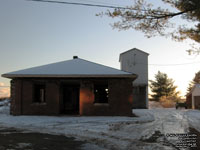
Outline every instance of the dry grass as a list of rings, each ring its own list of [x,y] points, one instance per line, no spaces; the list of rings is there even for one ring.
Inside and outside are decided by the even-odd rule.
[[[162,97],[159,102],[160,102],[161,106],[164,108],[174,108],[176,104],[175,99],[174,101],[174,97]]]
[[[163,108],[174,108],[176,103],[172,101],[168,100],[161,102],[160,103]]]

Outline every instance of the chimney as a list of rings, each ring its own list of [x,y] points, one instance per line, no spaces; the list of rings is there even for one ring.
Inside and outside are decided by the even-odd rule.
[[[78,59],[78,56],[73,56],[73,59]]]

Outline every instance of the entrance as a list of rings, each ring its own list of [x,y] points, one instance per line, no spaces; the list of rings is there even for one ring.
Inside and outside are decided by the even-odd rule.
[[[194,103],[195,109],[200,109],[200,96],[194,96]]]
[[[62,97],[61,108],[61,112],[62,114],[77,115],[79,114],[79,97],[80,85],[73,85],[69,84],[71,85],[63,85],[62,88]]]

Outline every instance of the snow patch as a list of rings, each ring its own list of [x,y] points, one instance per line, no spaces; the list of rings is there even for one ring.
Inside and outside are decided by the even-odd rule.
[[[18,143],[16,147],[17,148],[23,149],[29,147],[33,145],[30,143]]]
[[[10,111],[10,99],[6,99],[2,101],[0,101],[0,114],[7,114],[8,115]]]
[[[187,118],[189,122],[190,126],[194,128],[200,132],[200,111],[198,110],[189,110],[191,111],[186,111],[185,115]]]
[[[163,108],[161,104],[160,103],[160,102],[153,101],[149,101],[149,109],[152,109]]]
[[[8,127],[20,129],[24,132],[37,132],[76,137],[79,140],[83,140],[92,144],[94,149],[100,150],[113,149],[143,149],[147,150],[154,149],[159,149],[168,150],[173,149],[173,146],[164,146],[162,143],[166,134],[175,133],[187,133],[190,125],[200,131],[200,111],[194,110],[187,110],[165,109],[134,109],[133,112],[138,117],[134,117],[100,116],[91,117],[53,116],[13,116],[9,115],[9,105],[5,105],[0,107],[0,127]],[[159,132],[161,137],[156,139],[156,143],[152,143],[144,142],[143,141],[147,140],[157,133],[155,132]],[[178,139],[170,138],[166,138],[168,143],[173,143]],[[88,149],[89,145],[85,144],[83,149]]]

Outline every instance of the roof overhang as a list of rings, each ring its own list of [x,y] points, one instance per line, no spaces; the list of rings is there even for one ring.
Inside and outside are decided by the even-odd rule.
[[[99,74],[95,75],[80,75],[82,74],[78,75],[62,75],[56,74],[56,75],[40,74],[34,74],[36,75],[30,74],[31,75],[27,74],[3,74],[2,77],[13,79],[16,78],[129,78],[136,79],[137,77],[137,75],[136,74],[132,74],[122,75],[121,74],[117,75],[116,74],[112,75],[113,74],[103,75]]]
[[[134,74],[129,72],[124,71],[114,68],[99,64],[82,59],[78,58],[70,60],[64,61],[63,61],[35,67],[25,69],[7,73],[3,74],[2,77],[11,78],[9,79],[20,78],[129,78],[136,79],[137,75]]]

